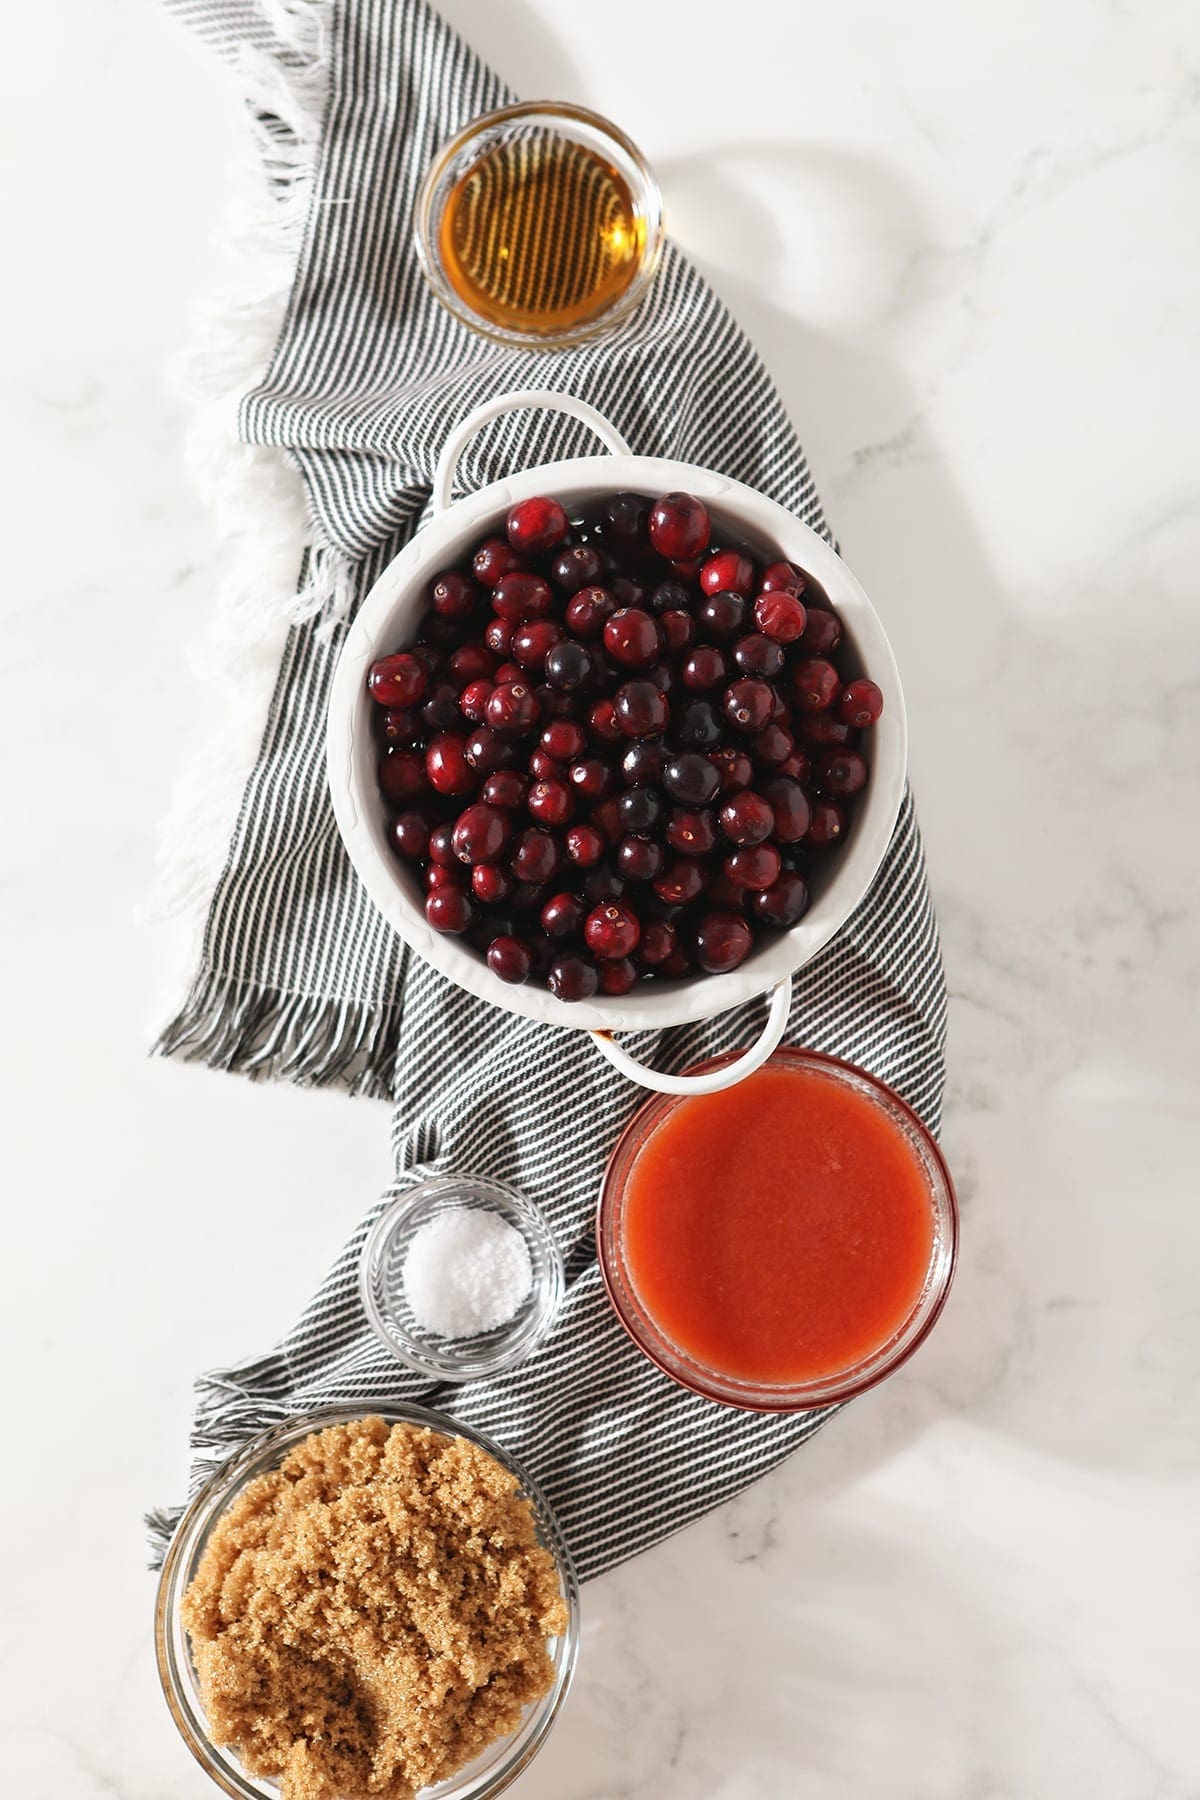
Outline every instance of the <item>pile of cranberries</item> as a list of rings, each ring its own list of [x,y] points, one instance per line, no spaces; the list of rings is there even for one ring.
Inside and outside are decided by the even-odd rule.
[[[697,498],[677,491],[655,499],[618,492],[574,522],[553,497],[522,500],[464,566],[436,576],[415,645],[374,662],[367,677],[382,747],[377,772],[395,850],[422,873],[427,922],[438,931],[465,935],[506,982],[539,979],[564,1002],[627,993],[640,979],[726,972],[744,961],[760,933],[794,926],[808,908],[810,865],[844,837],[854,799],[869,778],[860,734],[880,717],[884,698],[871,680],[847,678],[838,663],[842,624],[813,580],[787,561],[761,565],[742,548],[713,546],[709,513]]]

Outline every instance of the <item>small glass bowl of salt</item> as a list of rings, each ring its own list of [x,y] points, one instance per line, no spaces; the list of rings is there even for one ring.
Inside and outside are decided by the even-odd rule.
[[[545,1220],[529,1199],[514,1190],[480,1177],[443,1177],[411,1187],[385,1207],[367,1234],[359,1266],[360,1291],[367,1317],[377,1336],[399,1361],[414,1371],[437,1379],[466,1381],[499,1372],[526,1357],[547,1332],[564,1294],[565,1276],[561,1253]]]

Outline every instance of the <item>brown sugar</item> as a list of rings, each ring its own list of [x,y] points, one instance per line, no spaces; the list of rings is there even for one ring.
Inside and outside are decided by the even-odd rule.
[[[564,1632],[569,1618],[552,1556],[537,1543],[531,1507],[501,1464],[466,1440],[419,1428],[367,1418],[314,1433],[289,1452],[278,1469],[250,1482],[214,1527],[182,1607],[212,1738],[236,1750],[249,1773],[278,1777],[284,1800],[412,1800],[418,1789],[443,1779],[518,1725],[524,1707],[550,1689],[554,1673],[546,1641]]]

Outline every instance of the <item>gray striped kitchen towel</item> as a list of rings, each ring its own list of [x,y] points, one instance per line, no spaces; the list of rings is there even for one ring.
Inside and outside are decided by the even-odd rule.
[[[279,206],[307,198],[302,244],[281,332],[262,383],[242,401],[239,429],[249,444],[280,447],[304,476],[313,534],[302,585],[312,614],[291,629],[228,857],[208,910],[201,969],[159,1048],[230,1070],[348,1088],[391,1100],[397,1184],[370,1209],[300,1321],[267,1356],[199,1381],[192,1485],[255,1431],[314,1404],[417,1397],[491,1433],[531,1469],[554,1506],[585,1578],[663,1538],[779,1462],[830,1415],[756,1416],[714,1406],[679,1389],[636,1353],[609,1312],[595,1259],[590,1220],[610,1143],[642,1098],[579,1034],[504,1015],[448,984],[393,937],[357,883],[336,834],[323,773],[323,721],[331,674],[354,606],[424,518],[437,453],[454,423],[483,399],[535,386],[578,394],[607,415],[637,451],[704,463],[762,490],[829,536],[799,443],[757,355],[729,314],[678,250],[669,245],[647,303],[617,336],[563,354],[499,348],[470,335],[426,291],[410,241],[414,194],[435,149],[467,120],[511,96],[422,0],[175,0],[172,5],[246,75]],[[431,1173],[473,1173],[511,1183],[541,1203],[567,1256],[569,1293],[549,1340],[516,1372],[454,1388],[400,1371],[367,1328],[356,1290],[356,1261],[369,1224],[394,1193]],[[883,869],[852,921],[796,981],[790,1039],[860,1062],[892,1084],[935,1129],[943,1087],[944,990],[938,941],[911,799],[907,797]],[[466,492],[519,467],[589,452],[587,428],[563,417],[514,413],[492,423],[467,449],[457,479]],[[632,1051],[673,1068],[750,1038],[763,1021],[757,1001],[719,1020],[629,1039]],[[161,1511],[151,1521],[160,1555],[178,1514]],[[301,120],[321,118],[311,145]]]

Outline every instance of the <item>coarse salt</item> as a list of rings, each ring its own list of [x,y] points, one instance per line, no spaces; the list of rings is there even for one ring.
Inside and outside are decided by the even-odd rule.
[[[444,1339],[478,1336],[511,1320],[529,1293],[533,1277],[529,1251],[523,1235],[492,1210],[460,1206],[448,1208],[427,1221],[415,1233],[405,1259],[402,1279],[406,1299],[419,1328]]]

